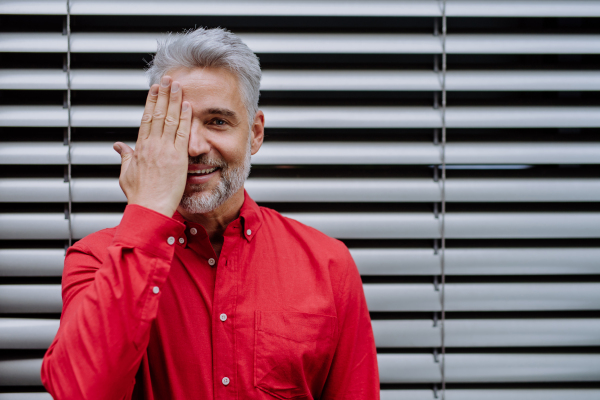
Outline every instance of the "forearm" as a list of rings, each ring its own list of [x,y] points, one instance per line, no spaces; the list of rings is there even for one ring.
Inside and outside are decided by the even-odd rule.
[[[107,254],[90,281],[65,288],[65,301],[60,329],[53,343],[46,354],[42,368],[42,382],[55,399],[72,398],[97,399],[121,399],[131,392],[140,361],[148,344],[150,326],[156,315],[160,295],[160,288],[167,278],[174,251],[172,246],[167,243],[167,238],[183,228],[176,222],[163,221],[162,225],[144,229],[138,225],[134,232],[131,219],[140,217],[140,213],[151,218],[157,218],[146,211],[138,209],[126,213]],[[66,268],[78,268],[69,264],[78,264],[91,257],[81,252],[74,251],[67,257]],[[139,231],[145,231],[149,236],[148,240],[139,237]]]

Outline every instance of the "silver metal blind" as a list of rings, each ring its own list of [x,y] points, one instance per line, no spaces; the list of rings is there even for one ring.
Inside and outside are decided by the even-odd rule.
[[[111,149],[115,140],[134,143],[148,86],[142,71],[163,34],[197,26],[224,26],[235,32],[259,55],[263,69],[261,108],[266,112],[266,144],[252,160],[253,170],[246,187],[254,200],[346,242],[362,275],[377,345],[382,399],[515,400],[600,399],[600,129],[600,1],[536,0],[467,0],[283,1],[25,0],[0,2],[0,347],[0,400],[48,399],[39,379],[41,359],[58,328],[61,305],[60,285],[65,246],[90,233],[119,223],[126,200],[118,185],[119,156]]]

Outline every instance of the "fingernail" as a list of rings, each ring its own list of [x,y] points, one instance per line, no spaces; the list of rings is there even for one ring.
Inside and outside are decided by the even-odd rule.
[[[187,102],[183,102],[182,107],[182,111],[184,112],[188,110],[189,108],[189,103]]]
[[[154,96],[158,94],[158,90],[159,90],[158,86],[154,85],[151,88],[151,95],[155,95]]]
[[[171,92],[174,93],[178,92],[180,87],[180,86],[179,82],[173,82],[173,84],[171,86]]]
[[[161,79],[161,86],[164,87],[168,87],[170,82],[170,77],[166,76]]]

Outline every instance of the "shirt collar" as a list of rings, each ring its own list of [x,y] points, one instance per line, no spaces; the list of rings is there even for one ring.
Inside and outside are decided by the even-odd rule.
[[[249,241],[251,241],[262,226],[263,218],[260,208],[252,198],[248,194],[244,188],[244,202],[240,210],[240,220],[242,221],[244,237]],[[190,223],[176,210],[172,218],[187,225]]]

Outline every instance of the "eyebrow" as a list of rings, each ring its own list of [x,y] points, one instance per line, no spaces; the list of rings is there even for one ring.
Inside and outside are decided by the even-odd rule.
[[[228,109],[220,108],[211,108],[207,110],[208,114],[212,114],[221,115],[227,117],[237,117],[237,114],[233,111]]]

